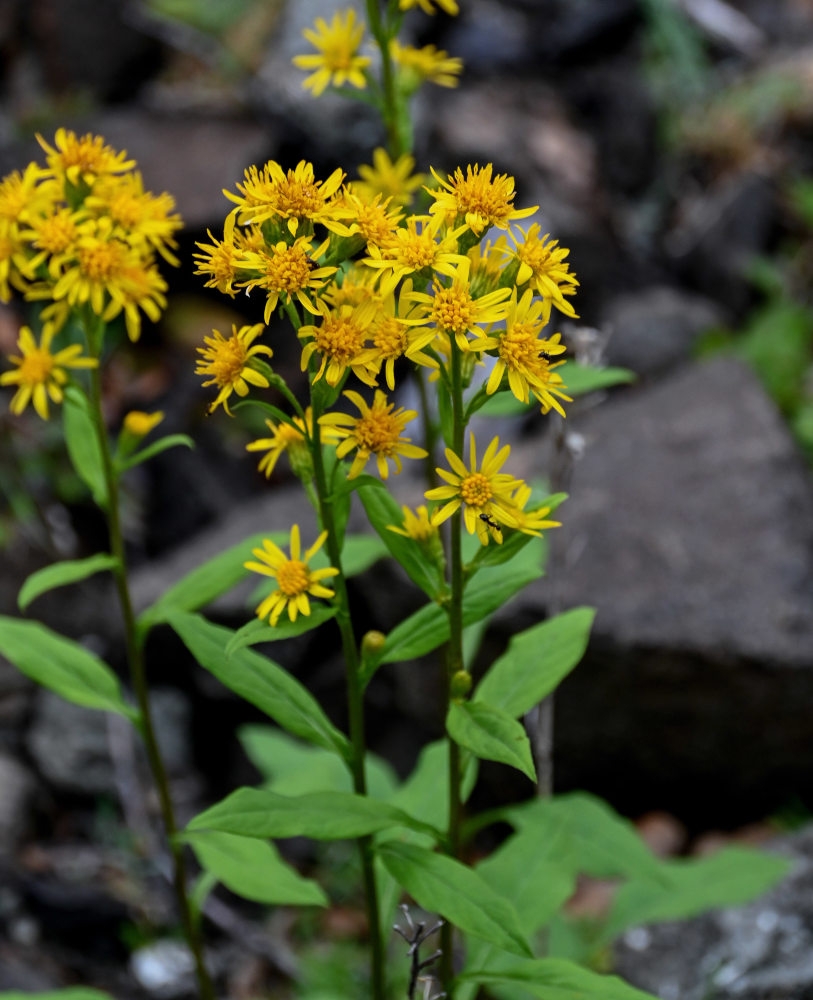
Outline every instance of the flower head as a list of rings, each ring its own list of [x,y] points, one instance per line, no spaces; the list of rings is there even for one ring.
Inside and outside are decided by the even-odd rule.
[[[308,565],[309,561],[322,546],[328,534],[323,531],[312,546],[301,556],[299,525],[293,524],[290,537],[290,559],[271,540],[264,540],[263,547],[251,550],[258,562],[249,561],[244,564],[246,569],[275,578],[278,588],[267,596],[256,609],[257,616],[262,620],[268,615],[270,624],[274,627],[287,605],[289,621],[295,621],[299,613],[310,616],[310,604],[308,596],[330,598],[334,596],[334,591],[322,585],[321,581],[338,574],[340,570],[330,567],[313,570]]]
[[[314,352],[321,356],[321,362],[313,382],[324,377],[329,386],[337,386],[349,367],[359,379],[369,386],[375,385],[380,363],[377,349],[368,345],[367,341],[369,329],[377,311],[377,302],[373,299],[368,299],[355,306],[345,304],[331,310],[322,302],[318,303],[321,313],[321,324],[303,325],[297,335],[306,341],[302,354],[301,369],[305,371]]]
[[[379,194],[386,198],[390,198],[395,205],[406,205],[411,201],[413,194],[424,181],[424,174],[413,174],[415,159],[411,155],[404,153],[394,163],[385,149],[379,147],[374,150],[372,156],[373,162],[372,166],[362,165],[358,167],[358,173],[361,180],[353,182],[353,190],[363,198],[370,200],[374,195]]]
[[[506,230],[510,221],[532,215],[539,206],[519,210],[514,208],[514,179],[506,174],[493,175],[493,165],[489,163],[483,167],[467,165],[465,176],[460,166],[444,181],[432,168],[432,173],[440,187],[428,192],[436,199],[429,211],[442,217],[450,224],[460,219],[478,236],[491,225]]]
[[[470,451],[470,468],[448,447],[445,454],[452,471],[437,468],[437,473],[447,484],[425,492],[426,499],[446,501],[443,506],[434,511],[432,518],[433,524],[440,524],[462,507],[465,526],[470,535],[476,533],[483,544],[488,544],[490,530],[495,540],[501,541],[500,524],[516,528],[517,522],[512,494],[522,482],[499,470],[510,455],[510,445],[499,447],[499,440],[496,436],[487,447],[481,464],[478,469],[475,440],[472,433]]]
[[[320,418],[320,425],[333,429],[337,437],[343,438],[337,449],[337,457],[342,458],[355,448],[357,451],[347,478],[352,480],[361,472],[371,455],[375,455],[379,473],[382,479],[388,479],[387,458],[394,463],[397,474],[402,470],[401,456],[412,458],[425,458],[428,452],[410,443],[412,439],[401,437],[406,425],[417,416],[417,412],[401,408],[395,410],[394,405],[387,402],[386,393],[376,390],[373,403],[370,407],[360,394],[348,389],[344,394],[359,410],[362,415],[357,418],[341,413],[333,413]]]
[[[370,256],[364,259],[365,264],[385,274],[381,285],[383,294],[388,294],[402,278],[412,274],[421,273],[428,277],[433,273],[454,276],[454,266],[467,259],[458,252],[457,240],[465,227],[440,235],[439,231],[445,220],[441,217],[411,216],[406,219],[406,226],[396,229],[392,239],[381,247],[370,246]]]
[[[21,414],[31,400],[35,410],[44,420],[49,418],[48,397],[56,404],[62,403],[63,389],[68,380],[67,368],[88,368],[97,366],[96,358],[80,357],[82,347],[76,343],[52,354],[50,347],[55,331],[53,326],[45,325],[39,346],[29,327],[21,327],[18,343],[21,356],[9,356],[9,360],[17,367],[0,375],[0,385],[17,385],[17,390],[11,401],[10,410],[16,415]]]
[[[123,428],[126,432],[134,437],[141,438],[149,434],[164,418],[164,413],[160,411],[149,413],[134,410],[126,413],[123,423]]]
[[[220,391],[208,410],[211,414],[220,403],[230,416],[227,400],[233,392],[242,397],[249,393],[249,384],[266,388],[269,384],[267,377],[251,366],[251,358],[260,354],[272,356],[272,350],[264,345],[252,345],[264,329],[264,325],[243,326],[239,330],[233,323],[231,336],[226,338],[218,330],[213,330],[214,336],[204,338],[205,347],[196,349],[202,355],[194,374],[211,376],[203,385],[216,385]]]
[[[53,148],[37,133],[37,140],[45,152],[50,175],[58,179],[65,178],[70,185],[77,186],[82,182],[89,186],[99,177],[107,175],[120,174],[135,167],[135,161],[127,159],[126,151],[118,152],[104,142],[103,138],[89,133],[80,138],[72,131],[61,128],[56,133]]]
[[[347,83],[359,89],[365,88],[367,83],[364,71],[371,61],[370,57],[361,56],[357,54],[363,38],[365,27],[363,22],[356,23],[356,12],[351,8],[344,12],[336,12],[330,24],[320,17],[315,20],[314,28],[306,28],[303,32],[304,37],[317,49],[317,53],[294,56],[293,62],[298,68],[315,71],[303,81],[303,86],[312,91],[316,98],[330,85],[340,87]]]
[[[326,243],[314,251],[309,237],[299,237],[291,244],[283,241],[256,251],[245,251],[238,266],[253,273],[241,284],[248,290],[257,287],[266,291],[267,297],[264,313],[265,324],[269,323],[273,312],[281,298],[286,302],[295,299],[308,311],[316,316],[320,314],[306,293],[322,288],[326,279],[336,273],[337,267],[321,267],[314,260],[326,250]]]
[[[109,216],[122,231],[129,242],[134,245],[144,243],[162,255],[166,261],[176,266],[180,263],[169,248],[178,246],[172,235],[183,226],[180,216],[173,212],[174,198],[165,192],[157,196],[144,190],[141,174],[137,171],[117,177],[103,177],[95,184],[91,193],[85,200],[84,205],[86,209],[99,215]]]
[[[299,225],[306,222],[319,223],[342,235],[350,235],[349,230],[339,220],[344,211],[333,198],[343,182],[344,172],[337,168],[324,182],[316,181],[313,165],[306,161],[300,161],[295,168],[285,171],[276,161],[270,160],[261,168],[253,165],[246,170],[244,182],[237,184],[239,196],[224,190],[224,194],[238,206],[237,212],[239,224],[260,223],[267,220],[286,226],[291,235],[296,236]]]
[[[414,512],[407,506],[402,507],[405,516],[401,526],[387,525],[388,530],[419,542],[428,542],[438,535],[437,525],[433,523],[429,514],[426,505],[419,505]]]
[[[543,530],[561,526],[561,522],[546,519],[547,515],[551,512],[551,508],[547,506],[540,506],[528,511],[524,509],[531,495],[531,487],[522,482],[515,492],[513,498],[515,506],[514,514],[516,521],[516,529],[528,535],[540,536]]]
[[[394,38],[390,43],[391,56],[399,68],[402,81],[409,91],[413,91],[424,82],[429,82],[451,88],[457,87],[463,68],[462,58],[448,56],[447,52],[431,44],[418,48],[409,45],[403,46]]]
[[[310,454],[306,438],[313,436],[313,425],[312,410],[309,406],[305,411],[304,420],[298,416],[294,416],[291,424],[281,421],[277,423],[269,419],[264,422],[273,436],[252,441],[245,447],[249,451],[266,451],[257,467],[266,477],[270,477],[282,453],[287,452],[293,469],[297,474],[300,469],[310,470],[311,466]],[[335,441],[335,436],[326,431],[320,435],[322,442]]]
[[[379,352],[379,359],[383,367],[387,384],[391,392],[395,387],[394,363],[402,356],[408,357],[412,362],[426,367],[437,368],[437,361],[422,351],[435,337],[436,333],[433,327],[427,326],[428,320],[422,307],[412,299],[412,279],[406,279],[397,303],[395,293],[391,293],[382,300],[370,332],[372,342]]]
[[[517,227],[522,235],[522,241],[517,243],[516,249],[512,249],[506,244],[501,245],[500,251],[505,255],[516,259],[520,265],[515,279],[518,288],[526,284],[540,295],[545,303],[544,322],[549,320],[552,305],[571,318],[577,318],[574,308],[565,297],[573,295],[579,283],[565,259],[569,254],[569,250],[558,246],[558,240],[550,240],[548,235],[539,237],[540,226],[534,223],[526,233],[521,227]]]

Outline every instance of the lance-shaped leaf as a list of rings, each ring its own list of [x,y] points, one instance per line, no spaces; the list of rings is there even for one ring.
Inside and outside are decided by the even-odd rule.
[[[315,699],[295,678],[273,661],[250,649],[239,649],[230,657],[226,657],[226,649],[234,634],[232,630],[209,622],[200,615],[169,609],[165,612],[167,621],[177,633],[199,664],[214,675],[226,686],[259,708],[286,730],[338,754],[349,761],[351,749],[347,738],[332,725]]]
[[[107,502],[107,491],[105,482],[103,460],[95,425],[89,411],[89,405],[86,397],[77,387],[71,386],[65,392],[63,411],[63,426],[68,453],[76,473],[90,490],[94,500],[101,507],[105,507]]]
[[[281,858],[275,846],[262,840],[213,831],[185,835],[185,840],[191,845],[202,867],[230,890],[243,897],[261,903],[281,905],[307,905],[326,906],[329,900],[317,883],[300,875]]]
[[[336,616],[337,608],[332,605],[313,602],[310,615],[300,615],[292,623],[288,617],[281,617],[275,626],[271,626],[266,619],[255,618],[235,632],[225,649],[228,658],[240,649],[263,643],[268,643],[296,637],[316,628]]]
[[[559,683],[581,660],[585,652],[595,611],[590,608],[576,608],[532,627],[512,637],[506,652],[492,665],[476,688],[473,700],[501,708],[515,718],[526,713],[557,687]]]
[[[524,956],[530,956],[531,952],[520,925],[519,919],[510,901],[495,890],[472,869],[451,858],[411,844],[389,841],[377,847],[377,853],[390,873],[424,910],[439,913],[450,922],[464,931],[490,942],[507,951]]]
[[[532,781],[537,780],[529,740],[522,724],[506,713],[483,702],[466,702],[458,703],[453,701],[449,707],[446,722],[447,731],[453,740],[473,753],[479,758],[504,763],[521,771]]]
[[[324,791],[295,796],[286,796],[262,789],[242,788],[197,816],[188,825],[189,831],[216,830],[248,837],[275,838],[303,836],[318,840],[328,840],[356,838],[396,826],[402,826],[437,837],[440,833],[435,828],[415,819],[402,810],[386,803],[353,793]]]
[[[526,961],[507,960],[499,963],[498,968],[467,972],[456,979],[457,984],[473,983],[485,986],[508,987],[523,994],[529,994],[542,1000],[658,1000],[654,996],[629,985],[619,978],[595,973],[564,959],[545,958]]]
[[[123,701],[118,679],[111,669],[95,655],[77,643],[61,636],[37,622],[0,616],[0,652],[23,673],[67,700],[85,707],[115,712],[136,721],[139,713]]]
[[[463,600],[463,625],[470,625],[482,620],[508,601],[525,586],[542,575],[539,544],[531,544],[521,552],[513,563],[481,570],[465,589]],[[370,661],[362,682],[366,684],[379,665],[411,659],[432,651],[448,639],[449,633],[447,612],[437,604],[427,604],[390,631],[379,659]]]
[[[36,993],[15,991],[5,991],[0,993],[0,1000],[113,1000],[111,995],[102,991],[86,987],[73,987],[69,988]]]
[[[428,556],[421,545],[417,541],[389,530],[390,526],[401,527],[405,517],[402,509],[382,483],[358,488],[358,493],[370,522],[379,535],[382,542],[413,582],[431,598],[437,596],[443,584],[438,567]]]
[[[449,744],[447,739],[442,739],[426,745],[421,751],[416,766],[392,797],[391,802],[414,816],[427,821],[442,829],[448,828],[449,788],[448,766]],[[464,753],[461,784],[461,800],[466,801],[476,782],[478,767],[477,758]]]
[[[173,447],[181,446],[194,449],[195,445],[193,440],[186,434],[173,434],[164,436],[130,456],[117,462],[118,471],[123,472],[148,460],[156,455]]]
[[[24,611],[32,601],[42,594],[56,588],[81,581],[99,572],[115,569],[120,563],[114,556],[107,554],[98,554],[84,559],[59,562],[46,567],[30,575],[21,587],[18,597],[18,606]]]

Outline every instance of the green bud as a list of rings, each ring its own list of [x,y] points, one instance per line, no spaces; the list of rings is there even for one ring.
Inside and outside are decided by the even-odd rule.
[[[472,685],[472,678],[470,673],[465,670],[458,670],[452,677],[450,685],[450,697],[454,700],[464,699],[471,689]]]
[[[386,641],[386,635],[380,631],[370,630],[363,636],[361,644],[361,655],[364,660],[372,659],[382,651]]]

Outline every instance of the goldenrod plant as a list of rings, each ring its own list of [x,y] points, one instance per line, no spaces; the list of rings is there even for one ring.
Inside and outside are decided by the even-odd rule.
[[[261,409],[270,435],[245,443],[267,477],[285,455],[314,509],[315,530],[298,525],[245,540],[179,580],[137,618],[132,610],[119,515],[119,481],[124,472],[162,449],[189,442],[175,434],[144,445],[162,415],[131,413],[113,446],[102,412],[100,370],[108,354],[108,325],[122,313],[131,338],[166,305],[156,254],[173,264],[174,234],[180,224],[169,197],[146,193],[132,162],[97,138],[58,131],[54,146],[42,141],[48,163],[5,178],[0,187],[3,298],[15,291],[43,305],[39,331],[24,330],[2,383],[14,386],[13,411],[32,405],[47,420],[61,404],[69,455],[108,519],[111,551],[44,569],[25,582],[19,599],[23,609],[45,590],[111,571],[120,598],[135,707],[105,664],[75,642],[25,618],[0,618],[0,651],[27,674],[72,701],[129,717],[145,740],[173,858],[181,923],[195,957],[201,998],[214,997],[200,942],[202,899],[215,882],[263,904],[320,907],[330,902],[318,878],[305,878],[283,859],[275,839],[356,840],[364,893],[370,961],[365,994],[378,1000],[401,994],[472,1000],[481,988],[501,995],[646,1000],[647,994],[598,971],[616,934],[639,922],[687,915],[714,904],[744,900],[765,888],[785,870],[784,861],[734,849],[692,865],[657,861],[626,822],[589,794],[534,798],[535,761],[521,720],[577,665],[587,645],[593,610],[573,608],[513,636],[501,656],[476,678],[470,667],[488,617],[543,573],[546,533],[558,527],[563,494],[546,496],[515,474],[509,443],[470,427],[473,417],[535,410],[560,420],[577,393],[625,376],[575,366],[551,320],[573,315],[577,280],[558,241],[517,224],[537,211],[519,203],[514,178],[485,163],[431,170],[435,185],[413,174],[408,106],[420,60],[396,39],[404,9],[457,14],[455,0],[391,0],[384,9],[371,0],[366,8],[379,59],[361,54],[367,27],[349,10],[305,33],[318,53],[298,59],[309,89],[370,92],[390,139],[354,181],[339,167],[322,180],[311,163],[251,165],[232,187],[222,233],[198,244],[194,267],[208,288],[262,299],[264,322],[211,333],[199,350],[206,404],[219,417],[245,405]],[[268,779],[262,788],[239,788],[178,829],[153,728],[143,653],[146,636],[157,625],[172,627],[201,667],[267,715],[279,728],[244,733],[247,748]],[[437,652],[445,733],[425,748],[404,782],[366,747],[365,691],[380,669]],[[348,732],[341,732],[302,683],[254,646],[294,638],[316,628],[337,630],[345,667]],[[348,597],[348,579],[385,556],[426,601],[392,630],[361,633]],[[626,880],[604,925],[583,935],[559,913],[581,873]],[[467,807],[482,759],[514,768],[528,779],[529,800],[479,817]],[[244,627],[233,630],[208,620],[200,610],[251,573],[262,583]],[[287,335],[300,350],[303,392],[274,369],[274,341]],[[431,463],[422,505],[407,508],[396,499],[398,476]],[[473,864],[472,838],[497,820],[513,831],[488,857]],[[189,903],[184,852],[189,846],[206,875]],[[399,402],[399,389],[410,378],[421,388],[423,419]],[[371,530],[357,535],[346,530],[353,497],[361,503]],[[85,1000],[100,994],[82,990],[50,995]],[[427,198],[425,212],[410,211],[416,194]],[[277,316],[288,332],[266,329]]]

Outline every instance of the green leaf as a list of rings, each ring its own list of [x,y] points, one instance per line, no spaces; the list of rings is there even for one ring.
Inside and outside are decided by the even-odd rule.
[[[227,659],[225,651],[234,633],[231,629],[212,624],[199,615],[168,609],[166,619],[201,666],[208,670],[226,686],[259,708],[285,729],[348,760],[351,756],[351,749],[347,738],[332,725],[313,696],[285,670],[271,660],[251,650],[241,649]]]
[[[10,991],[0,992],[0,1000],[113,1000],[112,996],[108,993],[87,987],[75,987],[44,992],[30,993],[32,992]]]
[[[521,723],[503,711],[482,702],[451,702],[447,716],[446,727],[450,737],[480,758],[505,763],[521,771],[532,781],[537,780],[529,740]]]
[[[448,758],[449,748],[448,740],[442,739],[425,746],[421,751],[415,768],[391,798],[390,802],[412,815],[445,830],[448,826]],[[467,760],[462,769],[461,797],[464,802],[470,793],[476,780],[478,767],[477,759],[466,754]]]
[[[0,652],[24,674],[71,702],[85,707],[115,712],[134,721],[138,719],[138,712],[126,704],[122,697],[119,681],[111,669],[97,657],[79,644],[59,635],[37,622],[0,616]]]
[[[449,448],[453,448],[454,444],[454,420],[451,399],[451,394],[442,391],[437,393],[438,412],[441,432],[444,441]]]
[[[715,907],[742,905],[759,896],[787,874],[791,866],[788,859],[766,852],[736,847],[727,847],[712,855],[697,859],[683,859],[661,862],[661,868],[667,881],[663,885],[636,879],[619,888],[601,938],[609,942],[627,928],[653,922],[688,919]]]
[[[188,826],[189,831],[216,830],[248,837],[275,838],[303,836],[318,840],[356,838],[396,826],[402,826],[440,839],[439,830],[415,819],[392,805],[353,793],[326,791],[294,796],[285,796],[262,789],[241,788],[194,818]]]
[[[226,656],[230,657],[240,649],[263,643],[268,643],[296,637],[316,628],[336,616],[337,610],[335,606],[314,601],[311,605],[311,615],[299,615],[293,623],[286,617],[280,618],[275,626],[270,626],[267,620],[255,618],[234,633],[225,650]]]
[[[267,789],[283,795],[292,795],[318,791],[352,791],[352,778],[347,768],[334,754],[319,747],[315,747],[295,739],[283,731],[264,724],[250,724],[239,727],[238,736],[248,757],[264,777]],[[369,793],[373,798],[388,799],[397,789],[397,779],[391,765],[374,754],[368,752],[365,757],[367,785]]]
[[[515,960],[502,964],[498,970],[487,970],[468,971],[456,979],[458,984],[474,983],[486,986],[507,986],[522,990],[541,1000],[658,1000],[654,996],[629,985],[617,977],[597,974],[563,959],[545,958],[519,962]]]
[[[371,524],[390,553],[396,560],[413,582],[431,598],[435,598],[441,590],[443,583],[438,567],[427,555],[422,546],[416,541],[389,530],[390,525],[400,527],[405,517],[401,507],[381,483],[375,486],[366,486],[359,489],[358,494]]]
[[[506,651],[489,669],[475,690],[474,699],[502,709],[515,718],[526,713],[554,690],[559,683],[581,660],[586,649],[595,612],[592,608],[575,608],[534,626],[512,637]]]
[[[195,444],[192,438],[184,434],[171,434],[163,437],[125,459],[121,460],[117,463],[119,472],[123,472],[146,461],[164,451],[177,446],[183,446],[194,450]]]
[[[21,587],[18,597],[18,607],[24,611],[32,601],[42,594],[55,588],[83,580],[99,572],[115,569],[119,564],[116,558],[108,554],[98,554],[84,559],[59,562],[44,568],[30,575]]]
[[[509,900],[491,888],[483,878],[470,868],[451,858],[414,845],[389,841],[377,847],[377,852],[390,873],[416,901],[425,910],[438,913],[463,931],[490,942],[514,954],[530,956],[531,952],[521,928],[518,916]]]
[[[573,848],[574,863],[577,871],[600,878],[624,877],[629,878],[646,878],[666,885],[662,865],[640,838],[632,824],[613,811],[610,806],[598,798],[584,793],[570,793],[545,800],[539,799],[504,810],[505,818],[519,829],[534,829],[541,841],[565,823]]]
[[[67,449],[72,464],[78,476],[90,490],[96,504],[103,508],[107,506],[107,491],[105,482],[103,461],[94,422],[90,414],[88,400],[78,388],[71,386],[65,392],[63,411],[63,425]]]
[[[543,574],[539,563],[541,556],[540,546],[532,544],[528,546],[512,564],[484,569],[467,586],[463,600],[463,625],[470,625],[482,620],[506,603],[525,586]],[[448,639],[449,633],[447,612],[437,604],[427,604],[390,631],[379,659],[371,662],[362,680],[365,685],[380,664],[411,659],[432,651]],[[542,539],[533,539],[537,544]]]
[[[191,845],[202,867],[216,877],[226,887],[244,898],[262,903],[281,905],[328,905],[328,899],[317,883],[300,875],[281,858],[275,846],[261,840],[219,832],[186,834],[185,840]]]
[[[342,567],[346,578],[360,574],[388,554],[388,550],[383,540],[376,535],[362,534],[355,534],[346,536],[342,552]]]
[[[273,532],[253,535],[203,563],[174,584],[149,608],[139,616],[139,628],[146,629],[165,620],[169,610],[195,611],[205,606],[230,589],[250,574],[243,564],[252,558],[252,549],[260,547],[267,537],[279,545],[287,544],[289,535],[284,532]]]

